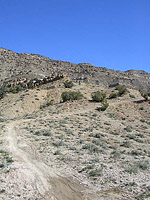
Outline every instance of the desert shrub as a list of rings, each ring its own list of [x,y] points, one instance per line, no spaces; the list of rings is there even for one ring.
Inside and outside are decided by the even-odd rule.
[[[131,174],[134,173],[136,174],[140,168],[140,170],[149,170],[150,165],[148,161],[144,160],[146,161],[142,161],[134,162],[132,165],[128,166],[129,167],[125,169],[125,171]]]
[[[69,149],[74,151],[77,150],[75,146],[71,146],[70,148],[69,146]]]
[[[0,163],[0,168],[3,168],[4,166],[4,164],[2,163]]]
[[[149,161],[145,160],[146,161],[141,161],[137,162],[137,166],[141,169],[144,170],[148,170],[150,168],[150,164]]]
[[[12,87],[9,87],[5,88],[5,92],[12,93],[17,93],[22,90],[24,89],[19,85],[16,86]]]
[[[42,109],[54,104],[54,100],[53,99],[48,102],[44,104],[40,105],[40,109]]]
[[[102,106],[97,108],[98,111],[104,111],[108,108],[109,104],[107,101],[104,101],[102,104]]]
[[[114,135],[119,135],[119,132],[115,131],[111,131],[110,133]]]
[[[65,88],[72,88],[74,85],[72,81],[66,80],[64,83]]]
[[[109,104],[108,102],[105,102],[102,104],[101,111],[104,111],[108,108]]]
[[[44,104],[42,105],[40,105],[40,109],[42,109],[46,107],[46,105]]]
[[[132,134],[127,134],[126,136],[127,138],[135,140],[136,139],[136,135]],[[129,131],[127,132],[133,132],[131,131],[133,130]]]
[[[98,146],[102,143],[100,142],[102,141],[95,139],[91,141],[93,142],[92,143]]]
[[[54,155],[61,155],[61,154],[60,150],[56,150],[54,153]]]
[[[129,166],[125,169],[125,172],[128,172],[130,174],[137,174],[138,170],[138,168],[136,164],[133,164]]]
[[[111,154],[110,158],[116,159],[121,157],[121,155],[120,151],[116,150],[115,150],[111,152]]]
[[[147,93],[143,93],[145,92],[140,91],[141,96],[146,100],[144,101],[148,101],[149,94]]]
[[[120,85],[118,86],[114,89],[118,90],[118,96],[122,96],[126,94],[127,93],[127,89],[124,85]]]
[[[54,89],[55,87],[55,85],[52,85],[43,89],[49,90],[50,89]]]
[[[95,167],[94,163],[93,165],[89,165],[85,167],[83,167],[80,171],[79,169],[79,173],[84,172],[82,171],[86,171],[86,172],[94,168]]]
[[[27,83],[28,89],[32,89],[35,88],[35,84],[34,86],[33,81],[37,81],[37,79],[32,79]]]
[[[133,150],[129,153],[133,156],[137,156],[142,155],[142,153],[136,150]]]
[[[53,99],[48,102],[47,103],[46,105],[49,106],[54,104],[54,100]]]
[[[51,136],[51,132],[47,130],[48,131],[45,131],[41,134],[44,136]]]
[[[124,147],[129,148],[131,147],[131,143],[128,141],[124,141],[120,146]]]
[[[63,141],[61,140],[51,143],[56,147],[59,147],[64,145]]]
[[[128,132],[132,132],[132,128],[129,126],[128,126],[124,129]]]
[[[93,137],[98,138],[100,138],[104,136],[100,133],[96,133]]]
[[[104,101],[106,98],[106,93],[98,91],[96,92],[94,92],[90,95],[92,96],[92,100],[96,102],[104,102]]]
[[[83,96],[81,92],[79,90],[78,92],[74,91],[69,91],[67,92],[63,92],[61,96],[63,101],[64,102],[72,100],[79,100],[83,98]]]
[[[142,96],[144,97],[147,102],[148,100],[148,94],[143,94]]]
[[[112,93],[109,95],[109,99],[117,98],[118,94],[116,93]]]
[[[135,197],[136,200],[141,200],[148,199],[149,196],[150,198],[150,193],[146,194],[144,191],[143,193],[138,195],[138,196]]]
[[[7,164],[12,164],[10,163],[14,162],[12,158],[7,156],[5,157]]]
[[[100,167],[99,169],[93,170],[90,171],[89,174],[90,177],[101,176],[102,176],[102,169]]]
[[[0,98],[1,100],[4,96],[4,92],[0,91]]]
[[[129,95],[131,98],[135,98],[135,95],[131,94]]]
[[[144,107],[143,106],[138,109],[143,110],[144,110]]]
[[[90,153],[95,153],[99,152],[99,148],[94,144],[88,143],[84,145],[83,144],[82,149],[86,149],[89,150]]]

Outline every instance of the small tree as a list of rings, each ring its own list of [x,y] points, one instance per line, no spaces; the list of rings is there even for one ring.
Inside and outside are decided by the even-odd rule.
[[[65,88],[72,88],[74,85],[72,81],[66,80],[64,83]]]
[[[98,91],[96,92],[94,92],[90,95],[92,96],[92,100],[96,102],[103,102],[106,98],[106,93]]]

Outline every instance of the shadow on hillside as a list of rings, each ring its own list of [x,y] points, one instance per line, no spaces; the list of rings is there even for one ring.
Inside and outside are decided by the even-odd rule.
[[[139,104],[145,102],[149,102],[147,101],[143,99],[143,100],[134,101],[134,103],[138,103]]]
[[[100,104],[101,103],[103,102],[100,102],[92,100],[88,100],[88,102],[95,103],[99,104],[98,103]]]

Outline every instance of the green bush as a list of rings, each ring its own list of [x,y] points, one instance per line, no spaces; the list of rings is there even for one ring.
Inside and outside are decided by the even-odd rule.
[[[131,143],[129,141],[125,141],[121,144],[119,145],[123,147],[130,148],[131,147]]]
[[[9,87],[5,88],[5,92],[12,93],[18,93],[18,92],[23,90],[23,88],[19,85],[17,85],[13,87]]]
[[[118,96],[118,94],[116,93],[111,93],[109,97],[109,99],[117,98]]]
[[[150,166],[150,165],[149,161],[145,160],[146,161],[141,161],[137,162],[137,166],[141,169],[144,170],[148,170]]]
[[[83,144],[82,149],[90,150],[88,151],[91,153],[98,153],[99,152],[99,148],[94,144],[90,143],[88,143],[84,145]]]
[[[100,168],[101,169],[92,170],[89,172],[89,176],[92,177],[98,176],[102,176],[102,169]]]
[[[53,99],[51,100],[46,104],[47,106],[54,105],[54,100]]]
[[[92,96],[92,100],[96,102],[104,102],[104,101],[106,98],[106,93],[98,91],[96,92],[94,92],[90,95]]]
[[[118,86],[114,89],[118,90],[118,96],[122,96],[126,94],[127,93],[127,89],[124,85],[120,85]]]
[[[65,88],[72,88],[74,85],[72,81],[66,80],[64,83]]]
[[[0,98],[1,100],[4,96],[4,92],[0,91]]]
[[[79,100],[83,98],[83,96],[81,92],[79,90],[78,92],[74,91],[67,91],[69,92],[65,91],[67,92],[63,92],[61,96],[63,101],[64,102],[72,100]]]
[[[128,95],[132,98],[136,98],[135,95],[132,94]]]
[[[146,100],[144,101],[148,101],[148,97],[150,96],[148,93],[145,93],[141,91],[140,90],[141,96]]]
[[[124,129],[128,132],[132,132],[132,128],[129,126],[128,126]]]
[[[97,108],[98,111],[104,111],[108,108],[109,104],[107,101],[104,101],[102,104],[102,106]]]
[[[53,99],[48,102],[44,104],[40,105],[40,109],[46,108],[47,107],[51,105],[54,105],[54,100]]]
[[[85,167],[80,170],[79,169],[79,173],[84,172],[82,171],[86,171],[87,172],[95,167],[95,165],[89,165]]]

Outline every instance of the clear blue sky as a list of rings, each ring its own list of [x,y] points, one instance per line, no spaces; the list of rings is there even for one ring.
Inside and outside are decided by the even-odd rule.
[[[104,67],[124,71],[130,69],[140,69],[150,72],[150,0],[0,0],[0,47],[12,50],[21,53],[25,52],[43,55],[53,59],[68,61],[75,63],[87,62],[99,67]]]

